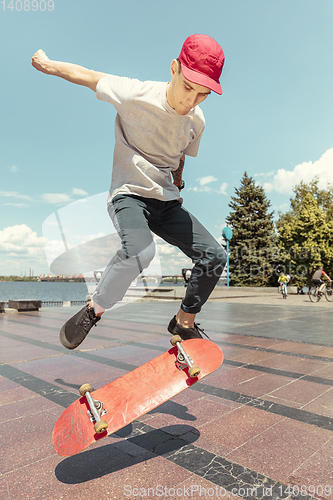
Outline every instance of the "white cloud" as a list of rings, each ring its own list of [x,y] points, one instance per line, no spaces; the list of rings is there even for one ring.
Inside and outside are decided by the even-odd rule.
[[[175,256],[176,253],[180,251],[173,247],[162,240],[160,238],[157,243],[158,244],[159,254],[162,255],[170,255]]]
[[[270,171],[272,172],[264,173],[255,174],[254,177],[269,177],[273,176],[275,172],[274,171]]]
[[[214,182],[218,180],[218,179],[213,176],[205,176],[207,177],[198,178],[197,180],[201,186],[203,186],[212,182]]]
[[[88,196],[88,193],[85,191],[81,189],[77,188],[73,188],[72,193],[73,195],[82,196]]]
[[[73,188],[71,194],[61,193],[45,193],[41,195],[41,199],[47,203],[58,205],[59,204],[70,203],[77,200],[71,196],[73,195],[76,196],[82,196],[86,197],[88,194],[87,192],[81,189],[77,188]]]
[[[221,184],[219,189],[217,189],[207,185],[218,180],[216,177],[212,176],[205,176],[207,177],[198,178],[197,181],[199,182],[199,186],[195,186],[187,189],[190,191],[208,193],[215,193],[220,194],[227,195],[226,190],[226,189],[228,185],[227,183],[223,183]]]
[[[31,197],[27,195],[23,195],[16,191],[8,191],[0,190],[0,197],[11,198],[23,199],[29,201],[35,201]]]
[[[0,198],[11,198],[23,200],[31,202],[41,201],[44,202],[57,205],[61,204],[70,203],[74,201],[79,201],[76,197],[85,197],[89,194],[87,192],[81,189],[77,188],[73,188],[71,194],[61,193],[45,193],[39,196],[35,196],[35,198],[30,197],[32,196],[22,194],[16,191],[10,191],[0,190]],[[23,203],[8,202],[3,205],[9,205],[19,207],[26,207],[30,205]]]
[[[47,272],[47,266],[45,258],[44,246],[42,237],[37,236],[37,233],[25,224],[4,228],[0,233],[0,253],[1,257],[0,262],[0,274],[4,275],[15,274],[19,275],[22,271],[26,271],[31,267],[36,272]]]
[[[292,188],[296,185],[303,181],[307,183],[311,182],[317,175],[319,179],[318,186],[322,189],[326,188],[328,183],[333,183],[333,148],[331,148],[322,155],[319,160],[313,162],[311,161],[296,165],[292,171],[288,171],[284,169],[279,169],[277,173],[273,178],[271,182],[264,183],[263,187],[267,193],[273,191],[285,194],[293,194]]]
[[[32,248],[39,247],[43,246],[43,237],[38,237],[36,232],[32,231],[26,224],[22,224],[6,228],[0,232],[0,249],[6,251],[17,251],[21,252],[22,247],[28,248]]]
[[[157,237],[156,242],[158,249],[161,267],[162,271],[162,275],[180,275],[182,268],[192,268],[193,265],[190,259],[185,256],[179,249],[167,243],[161,238]]]
[[[226,189],[228,185],[227,183],[223,183],[220,187],[218,192],[221,194],[226,195],[227,195]]]
[[[21,170],[18,167],[14,166],[8,166],[10,167],[6,167],[8,171],[9,170],[12,173],[16,173]]]
[[[42,200],[46,202],[51,204],[55,204],[70,203],[72,200],[70,196],[64,193],[45,193],[41,195]]]
[[[204,192],[209,193],[213,191],[213,189],[208,186],[203,186],[201,187],[197,187],[189,188],[189,190],[191,190],[195,192]]]
[[[54,260],[65,252],[66,249],[62,240],[58,239],[51,240],[44,237],[43,240],[45,251],[44,249],[46,256],[47,260],[50,267]]]
[[[29,205],[25,203],[19,203],[7,202],[9,203],[4,203],[3,206],[13,206],[22,208],[23,207],[29,207]]]

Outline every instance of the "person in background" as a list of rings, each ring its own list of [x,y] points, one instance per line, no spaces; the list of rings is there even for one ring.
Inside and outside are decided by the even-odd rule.
[[[312,280],[315,286],[318,286],[319,288],[318,292],[321,294],[323,293],[323,290],[325,283],[322,279],[323,276],[328,279],[331,284],[332,281],[328,275],[327,275],[323,269],[323,267],[318,267],[318,268],[313,275]]]
[[[287,288],[287,284],[288,284],[290,280],[290,276],[284,274],[286,273],[282,272],[281,273],[278,279],[278,280],[279,285],[280,287],[281,292],[284,285],[285,289],[285,294],[287,297],[288,293]]]

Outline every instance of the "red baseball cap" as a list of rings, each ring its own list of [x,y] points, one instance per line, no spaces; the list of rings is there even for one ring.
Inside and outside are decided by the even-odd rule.
[[[219,81],[224,63],[225,57],[222,48],[214,39],[207,35],[194,34],[188,37],[183,44],[179,57],[184,77],[191,82],[208,88],[220,95],[222,94],[221,86]]]

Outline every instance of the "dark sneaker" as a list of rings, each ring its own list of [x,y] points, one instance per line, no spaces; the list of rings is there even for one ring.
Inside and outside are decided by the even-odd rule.
[[[192,338],[202,338],[204,337],[200,334],[203,333],[208,339],[209,337],[205,334],[204,330],[199,328],[198,324],[194,323],[194,327],[192,328],[186,328],[177,323],[176,316],[174,316],[174,317],[170,322],[168,326],[168,331],[173,335],[178,335],[184,340],[186,340]]]
[[[93,307],[85,306],[76,314],[65,323],[61,329],[60,334],[60,341],[65,348],[69,349],[74,349],[81,344],[89,332],[92,327],[101,319],[101,316],[96,316]]]

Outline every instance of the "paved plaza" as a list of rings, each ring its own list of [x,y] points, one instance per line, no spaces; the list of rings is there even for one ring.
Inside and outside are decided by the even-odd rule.
[[[97,389],[156,356],[170,347],[166,326],[180,304],[172,299],[136,302],[107,312],[77,351],[68,351],[60,345],[58,336],[61,325],[81,307],[42,308],[39,312],[22,313],[8,310],[0,316],[0,380],[2,390],[0,400],[0,500],[66,500],[89,499],[102,500],[134,498],[251,499],[304,498],[333,499],[333,305],[323,299],[317,304],[310,303],[306,295],[289,296],[285,301],[279,294],[256,294],[210,301],[196,319],[224,354],[224,362],[216,372],[119,432],[103,439],[78,455],[66,458],[56,455],[52,445],[52,431],[57,419],[68,405],[79,397],[78,388],[87,381]]]

